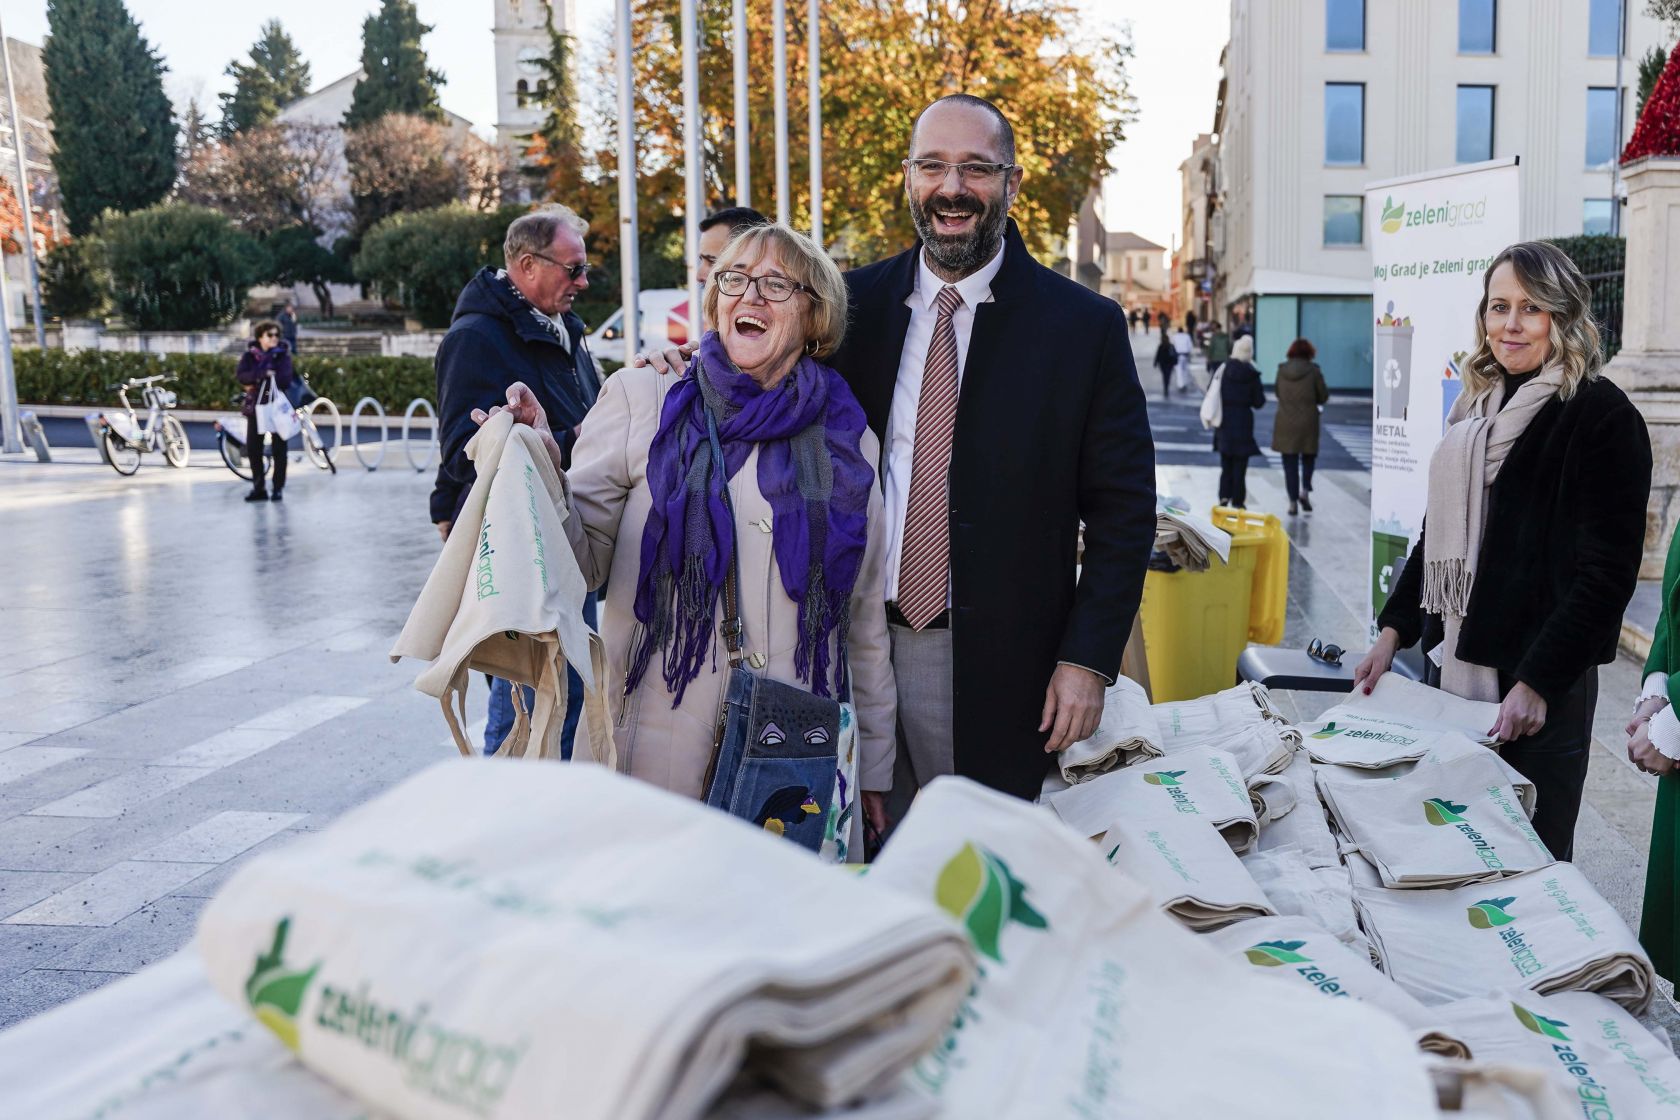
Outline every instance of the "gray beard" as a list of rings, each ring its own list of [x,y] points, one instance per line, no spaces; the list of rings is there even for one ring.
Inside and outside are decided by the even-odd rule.
[[[995,256],[1001,246],[1007,211],[1000,209],[990,216],[982,212],[974,233],[966,237],[942,237],[935,232],[931,221],[923,208],[912,204],[911,213],[914,226],[930,259],[942,269],[958,278],[965,277],[977,271]]]

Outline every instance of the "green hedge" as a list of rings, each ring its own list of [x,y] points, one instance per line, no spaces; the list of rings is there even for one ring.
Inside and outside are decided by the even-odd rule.
[[[218,354],[158,354],[19,349],[13,351],[20,399],[26,403],[104,405],[116,403],[116,395],[108,387],[128,379],[172,372],[179,379],[170,386],[178,395],[180,408],[225,409],[240,388],[235,375],[237,357]],[[373,396],[388,410],[401,413],[416,396],[436,403],[436,383],[432,360],[415,357],[358,356],[354,357],[313,356],[304,354],[295,361],[316,392],[332,399],[346,415],[360,397]],[[139,398],[131,393],[131,400],[138,408]]]

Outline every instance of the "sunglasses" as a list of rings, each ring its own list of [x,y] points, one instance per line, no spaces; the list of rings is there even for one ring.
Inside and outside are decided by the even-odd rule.
[[[570,280],[576,281],[588,274],[592,266],[586,262],[574,265],[566,265],[541,253],[531,251],[530,255],[554,265],[567,273]]]
[[[1309,644],[1306,651],[1309,658],[1327,665],[1339,667],[1345,650],[1335,644],[1325,644],[1319,638],[1314,638]]]

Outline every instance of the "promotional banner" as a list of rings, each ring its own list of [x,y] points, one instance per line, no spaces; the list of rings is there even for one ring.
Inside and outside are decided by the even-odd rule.
[[[1444,431],[1446,417],[1462,387],[1460,368],[1475,344],[1474,318],[1482,293],[1482,276],[1494,256],[1519,239],[1519,191],[1516,159],[1477,164],[1367,185],[1365,203],[1373,273],[1373,421],[1371,523],[1371,636],[1376,637],[1375,617],[1386,603],[1423,523],[1430,458]]]

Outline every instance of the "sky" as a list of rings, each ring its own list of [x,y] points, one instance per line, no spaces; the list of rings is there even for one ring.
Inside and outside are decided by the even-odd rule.
[[[1229,0],[1079,0],[1091,19],[1105,25],[1131,24],[1135,53],[1130,70],[1141,116],[1112,158],[1118,171],[1105,184],[1105,223],[1110,230],[1133,230],[1167,247],[1173,244],[1180,226],[1181,189],[1178,168],[1197,133],[1211,129],[1220,53],[1228,32]],[[265,20],[278,16],[310,64],[318,85],[352,72],[359,64],[361,22],[378,7],[377,0],[288,0],[286,4],[214,0],[127,0],[128,7],[169,68],[165,86],[179,107],[194,95],[215,113],[218,93],[232,86],[222,71],[233,58],[245,55]],[[495,119],[491,0],[416,0],[422,19],[435,26],[424,42],[433,67],[445,72],[442,104],[488,133]],[[39,44],[47,32],[45,0],[6,0],[5,32],[12,37]],[[613,0],[573,0],[586,51],[610,34]]]

